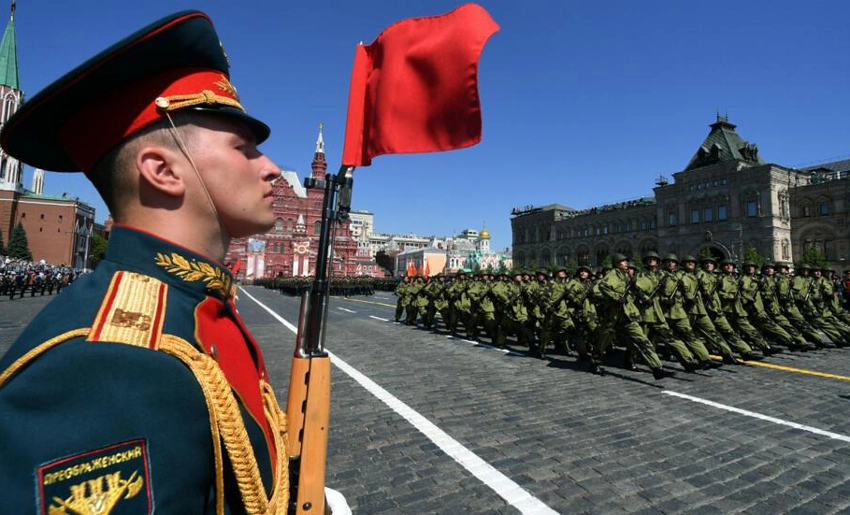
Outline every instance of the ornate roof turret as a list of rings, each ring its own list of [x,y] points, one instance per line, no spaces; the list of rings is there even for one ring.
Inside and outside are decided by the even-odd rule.
[[[320,153],[324,154],[323,130],[323,123],[319,122],[319,132],[316,147],[316,153]]]
[[[312,177],[315,179],[320,180],[324,179],[327,171],[327,164],[324,151],[323,130],[323,125],[320,121],[319,126],[319,132],[316,145],[316,149],[313,161],[311,165],[312,171]]]
[[[480,231],[479,236],[482,239],[490,239],[491,237],[489,231],[485,228]]]
[[[765,164],[764,160],[759,156],[757,146],[746,141],[736,132],[736,125],[728,123],[728,117],[717,114],[716,122],[710,125],[711,131],[685,169],[690,170],[726,161],[741,161],[751,164]]]
[[[20,86],[17,59],[17,52],[16,37],[14,23],[14,17],[16,6],[15,0],[11,4],[11,13],[9,22],[6,27],[0,46],[0,85],[6,86],[14,90],[20,90]]]

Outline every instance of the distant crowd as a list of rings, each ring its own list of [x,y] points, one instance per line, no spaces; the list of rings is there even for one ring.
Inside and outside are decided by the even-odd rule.
[[[32,296],[58,293],[82,274],[81,270],[74,269],[63,264],[58,265],[50,264],[43,260],[35,262],[0,255],[0,298],[7,296],[10,300],[22,298],[27,293]]]

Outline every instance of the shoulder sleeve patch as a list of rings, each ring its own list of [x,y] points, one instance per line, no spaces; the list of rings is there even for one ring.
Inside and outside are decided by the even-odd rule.
[[[160,342],[167,300],[167,285],[152,277],[120,270],[113,277],[89,334],[88,341],[105,341],[122,343],[156,349]]]
[[[110,514],[127,513],[150,514],[153,506],[150,482],[150,471],[146,440],[138,439],[112,445],[50,462],[39,467],[37,473],[39,504],[39,514]]]

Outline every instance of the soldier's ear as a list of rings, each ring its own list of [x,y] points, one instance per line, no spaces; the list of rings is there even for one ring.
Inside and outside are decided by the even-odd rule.
[[[171,197],[181,197],[185,193],[186,185],[178,154],[167,148],[160,146],[147,146],[139,150],[136,154],[134,163],[142,182],[155,191]]]

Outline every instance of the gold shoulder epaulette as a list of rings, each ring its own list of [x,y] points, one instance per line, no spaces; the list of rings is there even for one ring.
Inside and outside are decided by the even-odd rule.
[[[157,349],[161,338],[166,308],[168,288],[166,284],[149,276],[120,270],[114,274],[86,341],[107,341]]]

